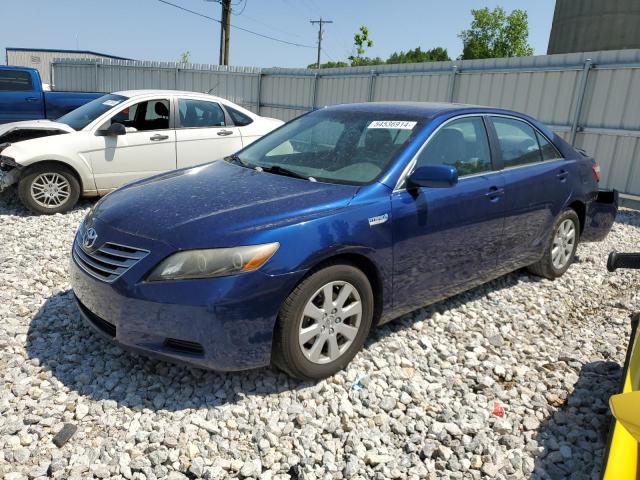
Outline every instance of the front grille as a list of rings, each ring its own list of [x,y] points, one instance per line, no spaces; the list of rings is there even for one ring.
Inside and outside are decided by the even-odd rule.
[[[88,252],[81,247],[80,242],[76,240],[73,246],[73,257],[77,264],[88,274],[95,278],[108,283],[114,282],[122,275],[142,259],[148,255],[150,251],[112,243],[105,243],[94,251]]]
[[[178,351],[184,353],[189,353],[193,354],[200,355],[204,354],[204,350],[201,344],[185,340],[181,340],[172,338],[166,338],[163,345],[167,348]]]
[[[76,296],[77,303],[80,309],[92,324],[94,325],[103,332],[112,337],[116,337],[116,326],[98,316],[92,312],[84,305],[79,301]]]

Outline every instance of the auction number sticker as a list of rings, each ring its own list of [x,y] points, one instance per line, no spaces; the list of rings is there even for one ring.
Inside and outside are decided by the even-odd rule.
[[[110,106],[112,107],[117,105],[122,102],[120,101],[122,100],[107,100],[103,102],[103,105]]]
[[[417,122],[415,121],[374,121],[366,128],[373,129],[395,129],[410,130],[414,128]]]

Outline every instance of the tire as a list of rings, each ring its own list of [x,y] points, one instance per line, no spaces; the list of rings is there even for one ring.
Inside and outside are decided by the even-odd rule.
[[[347,264],[331,264],[314,272],[303,280],[291,293],[284,302],[280,310],[274,335],[272,358],[273,364],[293,377],[305,380],[318,380],[330,376],[343,369],[353,358],[362,347],[371,327],[374,309],[374,300],[371,286],[365,274],[353,265]],[[331,292],[331,306],[324,301],[327,296],[323,292]],[[307,333],[307,343],[302,345],[301,333]],[[313,313],[314,317],[304,315],[305,311]],[[358,301],[360,306],[360,315],[358,319]],[[303,327],[307,332],[300,332]]]
[[[52,214],[65,212],[73,208],[79,199],[81,188],[78,179],[70,169],[62,165],[44,163],[30,167],[18,182],[18,195],[23,204],[34,213],[43,214]]]
[[[550,279],[554,279],[563,275],[567,270],[571,264],[574,258],[579,240],[580,226],[579,218],[576,212],[572,209],[567,209],[560,214],[555,222],[552,234],[545,249],[544,255],[540,261],[528,267],[529,271],[536,275]],[[559,248],[561,258],[554,255],[554,248]],[[573,234],[568,234],[568,229],[572,229]],[[559,233],[562,228],[565,233],[564,235]],[[558,237],[564,237],[564,242]],[[573,241],[567,241],[571,237]]]

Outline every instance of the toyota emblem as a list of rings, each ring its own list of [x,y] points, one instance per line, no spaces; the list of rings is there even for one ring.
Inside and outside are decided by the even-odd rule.
[[[94,228],[90,228],[86,230],[83,240],[83,247],[86,249],[91,249],[95,244],[97,240],[98,236],[96,231]]]

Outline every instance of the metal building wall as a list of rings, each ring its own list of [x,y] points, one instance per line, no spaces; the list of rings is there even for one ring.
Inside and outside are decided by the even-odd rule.
[[[110,91],[137,88],[163,88],[208,91],[231,100],[265,116],[289,120],[310,110],[330,104],[374,101],[440,101],[479,104],[521,111],[540,119],[566,140],[593,156],[601,163],[603,174],[602,186],[616,188],[625,193],[640,195],[640,50],[623,50],[528,57],[330,69],[325,70],[244,68],[152,62],[104,61],[59,61],[54,64],[57,87],[65,90]]]

